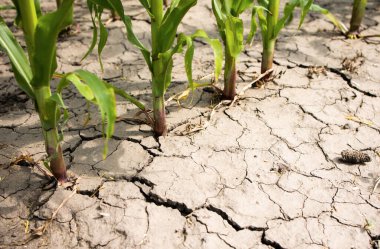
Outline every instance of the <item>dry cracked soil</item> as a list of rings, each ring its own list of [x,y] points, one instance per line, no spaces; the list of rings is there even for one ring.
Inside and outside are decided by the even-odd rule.
[[[79,177],[69,186],[54,187],[33,163],[29,165],[27,159],[17,165],[10,163],[21,155],[28,155],[41,165],[44,149],[38,117],[30,100],[17,87],[7,58],[2,52],[0,61],[0,248],[258,248],[309,248],[354,249],[380,248],[380,188],[373,189],[380,174],[380,51],[379,39],[347,40],[334,29],[333,25],[317,14],[310,14],[299,31],[295,21],[280,34],[275,57],[275,79],[261,88],[250,89],[232,106],[224,105],[212,112],[219,99],[210,91],[199,89],[185,103],[170,102],[167,107],[169,135],[155,140],[149,126],[135,119],[136,108],[118,98],[118,120],[107,158],[102,160],[103,141],[96,108],[88,105],[72,88],[63,93],[70,110],[70,118],[65,129],[64,152],[71,174]],[[96,55],[92,55],[80,66],[101,75],[113,84],[123,88],[149,106],[150,97],[149,72],[139,52],[126,41],[122,24],[116,21],[108,23],[109,42],[103,54],[105,70],[102,75]],[[60,37],[58,52],[59,71],[66,72],[80,68],[78,63],[90,44],[92,32],[89,13],[85,9],[85,1],[77,1],[75,11],[76,33]],[[190,33],[201,27],[214,37],[218,36],[209,1],[200,0],[184,20],[179,30]],[[245,88],[259,73],[261,44],[259,35],[252,46],[247,48],[239,59],[239,89]],[[149,43],[149,24],[147,15],[137,1],[125,1],[126,13],[132,17],[136,32],[145,44]],[[204,43],[198,42],[193,69],[196,77],[201,78],[211,74],[213,69],[213,53]],[[378,1],[369,1],[362,33],[368,35],[380,33],[380,5]],[[186,89],[186,79],[182,55],[175,56],[173,83],[166,97]],[[350,4],[346,1],[318,1],[348,24],[350,15]],[[341,161],[340,152],[346,149],[360,150],[368,154],[372,160],[364,164],[347,164]],[[15,12],[10,10],[1,13],[11,25]],[[54,1],[43,1],[44,10],[54,9]],[[247,28],[250,20],[247,14],[244,18]],[[22,33],[12,26],[19,39]]]

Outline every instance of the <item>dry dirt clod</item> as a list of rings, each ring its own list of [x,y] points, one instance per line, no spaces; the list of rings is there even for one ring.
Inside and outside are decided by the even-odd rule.
[[[344,162],[354,164],[361,164],[372,161],[369,155],[363,152],[355,150],[343,150],[341,153],[343,163]]]
[[[357,73],[359,68],[363,65],[364,61],[364,57],[362,53],[357,53],[355,57],[351,58],[344,58],[341,64],[342,65],[342,69],[352,73]]]
[[[255,88],[261,89],[265,87],[265,85],[266,81],[264,80],[259,80],[261,81],[257,81],[253,86]]]
[[[278,167],[274,167],[270,170],[278,173],[281,175],[285,174],[286,172],[290,171],[290,170],[289,166],[286,165],[282,163],[277,163],[276,166]]]
[[[282,70],[279,72],[273,73],[273,68],[263,73],[256,78],[252,84],[251,82],[252,88],[256,88],[260,89],[265,88],[266,83],[269,82],[276,80],[274,79],[279,79],[285,74],[286,70]],[[268,77],[264,77],[269,74],[270,74]]]
[[[349,124],[345,124],[342,128],[342,129],[347,130],[351,128],[351,125]]]
[[[307,77],[311,79],[318,78],[322,73],[325,76],[327,76],[327,72],[325,67],[323,66],[310,66],[308,69]]]

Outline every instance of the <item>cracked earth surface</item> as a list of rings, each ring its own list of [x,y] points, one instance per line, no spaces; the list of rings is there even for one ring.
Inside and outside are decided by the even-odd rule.
[[[65,134],[64,153],[71,172],[80,178],[76,182],[77,192],[65,187],[49,188],[48,180],[35,168],[10,165],[11,161],[20,154],[29,154],[37,161],[44,157],[44,148],[37,115],[30,100],[17,88],[6,56],[1,53],[0,62],[1,78],[0,95],[0,248],[284,248],[379,248],[380,232],[380,189],[373,191],[375,181],[380,175],[380,50],[379,40],[347,40],[340,36],[330,23],[318,15],[312,14],[299,32],[295,22],[282,32],[278,41],[275,61],[277,77],[261,89],[249,89],[235,105],[218,109],[207,127],[199,132],[183,135],[188,128],[207,121],[212,107],[217,101],[211,92],[200,90],[195,92],[193,98],[181,107],[174,102],[167,105],[169,133],[165,138],[153,139],[150,127],[132,120],[137,111],[132,104],[118,100],[118,112],[120,116],[113,139],[109,143],[109,156],[102,161],[103,140],[95,107],[88,107],[85,101],[72,89],[67,90],[64,97],[70,109],[70,118]],[[149,103],[149,72],[139,52],[125,41],[121,22],[114,22],[107,25],[110,33],[109,44],[103,54],[105,69],[103,77],[114,84],[125,89],[145,103]],[[79,68],[77,64],[90,42],[91,32],[89,14],[81,9],[85,4],[78,1],[75,15],[81,33],[60,39],[58,52],[60,71],[66,72]],[[184,20],[179,30],[189,33],[203,27],[211,36],[217,37],[215,22],[210,11],[209,1],[200,0]],[[240,58],[238,88],[242,88],[254,78],[259,70],[261,45],[258,37],[253,46],[247,48]],[[125,10],[132,18],[139,37],[147,44],[149,27],[147,16],[136,1],[127,1]],[[196,76],[202,77],[212,72],[212,51],[206,46],[198,42],[194,67]],[[380,4],[375,1],[369,1],[367,17],[364,22],[364,34],[380,34]],[[366,164],[348,165],[340,161],[340,151],[352,148],[368,153],[372,161]],[[175,58],[173,85],[166,96],[185,89],[185,73],[181,55]],[[338,1],[319,1],[348,24],[350,13],[349,4]],[[342,59],[355,57],[360,52],[365,60],[354,74],[342,69]],[[100,73],[98,62],[94,54],[82,64],[83,68]],[[42,236],[31,238],[30,232],[49,221],[57,209],[58,211]],[[308,66],[326,66],[325,74],[308,77]],[[45,9],[54,9],[54,1],[43,4]],[[4,12],[10,22],[14,12]],[[89,112],[91,119],[87,126],[83,125]]]

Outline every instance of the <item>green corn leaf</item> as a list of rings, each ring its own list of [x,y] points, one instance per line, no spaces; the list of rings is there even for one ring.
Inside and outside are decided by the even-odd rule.
[[[69,118],[68,108],[67,107],[64,103],[62,96],[60,93],[53,93],[50,97],[49,101],[55,102],[55,106],[59,108],[61,110],[56,110],[55,114],[56,114],[55,122],[59,127],[58,126],[59,134],[59,140],[60,142],[63,141],[63,128],[66,124]],[[61,112],[62,110],[63,112],[63,113]]]
[[[139,1],[143,6],[144,7],[151,18],[153,17],[153,14],[151,12],[151,0],[139,0]]]
[[[17,14],[15,20],[15,24],[19,27],[21,27],[21,18],[19,6],[18,0],[12,0],[13,5],[14,4]]]
[[[185,55],[185,68],[189,84],[190,89],[192,90],[196,89],[194,87],[194,83],[192,75],[192,64],[194,53],[194,43],[191,41],[191,37],[190,39],[190,43],[188,43],[187,48]]]
[[[171,82],[172,77],[173,59],[174,54],[182,52],[183,48],[183,40],[182,36],[185,36],[180,34],[178,39],[182,42],[177,42],[177,45],[163,53],[159,53],[156,59],[153,60],[153,69],[152,74],[154,75],[152,79],[155,82],[152,82],[152,91],[155,96],[165,94],[165,93]]]
[[[139,0],[139,1],[147,11],[150,11],[151,4],[151,0]]]
[[[70,10],[70,14],[66,16],[66,20],[65,21],[66,25],[65,28],[66,28],[73,24],[74,20],[74,5],[71,5]],[[62,5],[62,1],[65,1],[63,0],[57,0],[57,8],[58,8]],[[38,1],[40,0],[36,0],[34,1]]]
[[[38,17],[39,17],[43,14],[42,13],[40,5],[40,0],[34,0],[36,10],[37,16]]]
[[[100,33],[99,35],[100,37],[98,45],[98,55],[99,61],[101,68],[102,71],[104,71],[103,62],[102,64],[101,54],[107,42],[108,36],[108,32],[104,25],[103,24],[101,20],[101,14],[99,14],[98,17],[99,27]]]
[[[130,42],[140,50],[151,72],[152,70],[152,64],[151,55],[150,51],[146,48],[136,36],[133,31],[132,27],[132,23],[130,18],[128,16],[124,16],[124,22],[127,32],[127,37]]]
[[[192,64],[194,53],[195,47],[194,49],[194,44],[192,38],[192,37],[184,35],[185,34],[181,33],[178,38],[177,44],[179,44],[178,47],[178,52],[183,49],[181,48],[186,45],[187,49],[185,53],[185,69],[189,84],[190,89],[194,90],[194,84],[192,74]]]
[[[214,60],[215,68],[214,72],[215,78],[215,82],[217,82],[222,70],[223,58],[223,47],[219,40],[217,39],[211,39],[204,30],[198,30],[191,36],[192,38],[193,39],[200,38],[206,41],[211,47],[213,51],[214,55]],[[191,60],[192,62],[192,57]]]
[[[256,19],[257,13],[257,9],[255,8],[252,9],[251,22],[250,31],[247,37],[246,43],[251,45],[254,37],[257,31],[257,29],[258,25]]]
[[[66,106],[64,102],[63,103],[62,95],[58,93],[53,93],[50,97],[49,102],[54,102],[55,109],[56,109],[54,113],[55,115],[55,122],[54,126],[57,126],[60,122],[61,117],[62,119],[61,110],[63,110],[64,114],[64,121],[63,119],[61,123],[66,123],[68,118],[68,111]],[[61,142],[63,139],[63,135],[61,135],[59,139]],[[60,133],[63,134],[63,132],[61,129]]]
[[[222,10],[222,6],[220,0],[212,0],[212,7],[214,15],[215,16],[218,28],[218,30],[223,41],[225,42],[225,26],[226,16],[223,12]]]
[[[124,23],[126,27],[127,33],[127,37],[129,41],[143,52],[143,54],[148,53],[150,53],[149,52],[133,32],[131,18],[126,15],[125,15],[123,6],[121,1],[119,0],[89,0],[102,7],[106,9],[112,9],[116,11],[116,12]]]
[[[101,18],[103,11],[103,7],[94,5],[91,1],[87,1],[87,5],[90,12],[92,24],[93,24],[93,32],[92,41],[90,46],[86,53],[81,60],[82,61],[86,58],[87,58],[90,53],[92,53],[92,52],[98,42],[98,58],[102,73],[104,69],[101,56],[103,50],[106,44],[108,37],[108,32],[106,28],[102,22]],[[98,28],[95,21],[94,12],[99,24],[99,44],[98,41]]]
[[[301,15],[298,27],[299,28],[301,27],[308,12],[313,10],[313,0],[291,0],[290,2],[286,3],[284,10],[284,14],[283,16],[277,23],[274,30],[274,37],[272,38],[277,38],[278,35],[282,28],[289,23],[290,23],[293,18],[293,14],[294,10],[297,6],[301,8]]]
[[[87,58],[89,54],[91,54],[97,43],[98,37],[98,30],[96,24],[95,19],[93,15],[94,8],[98,7],[96,6],[92,3],[93,2],[87,1],[87,6],[90,12],[91,19],[93,26],[93,30],[92,41],[90,46],[86,53],[81,60],[82,61],[86,58]]]
[[[248,34],[246,43],[249,44],[251,44],[255,35],[257,31],[258,25],[256,19],[257,16],[259,20],[259,23],[262,33],[264,39],[265,39],[267,28],[267,21],[264,14],[264,11],[269,12],[265,7],[261,6],[254,6],[252,9],[251,21],[251,25],[249,34]]]
[[[231,30],[231,25],[235,25],[234,23],[239,23],[239,34],[236,35],[235,38],[239,38],[237,41],[241,39],[241,34],[240,30],[242,26],[242,21],[238,21],[239,15],[248,9],[253,8],[251,19],[251,30],[248,36],[249,43],[251,42],[253,37],[257,30],[256,14],[258,8],[261,8],[261,6],[253,6],[254,1],[250,0],[233,0],[235,1],[230,0],[226,1],[218,0],[212,0],[212,9],[218,25],[219,32],[225,44],[227,44],[227,36],[226,38],[227,29]],[[229,31],[229,39],[234,38]],[[231,21],[233,18],[238,18],[235,20]],[[240,41],[238,46],[242,46],[240,43]],[[229,27],[227,28],[227,24]],[[242,47],[240,51],[241,53]]]
[[[114,126],[116,119],[116,106],[115,93],[113,88],[93,74],[87,71],[82,70],[78,70],[71,74],[79,78],[80,80],[90,88],[93,94],[94,98],[92,102],[97,104],[99,108],[101,114],[103,131],[106,136],[106,140],[103,155],[104,159],[108,152],[108,142],[109,138],[113,135],[114,130]],[[74,79],[71,77],[66,79],[69,80]],[[83,89],[78,89],[79,92],[83,91]],[[76,87],[76,83],[72,82]],[[86,96],[89,97],[86,93]]]
[[[30,67],[29,62],[23,50],[12,33],[7,26],[2,18],[0,16],[0,46],[7,54],[11,62],[14,73],[17,81],[20,87],[31,99],[35,99],[33,89],[31,85],[32,77],[32,71]]]
[[[14,3],[14,8],[16,9],[17,15],[15,21],[15,22],[18,27],[22,27],[21,18],[19,8],[19,1],[21,0],[12,0],[13,5]],[[40,17],[42,14],[40,5],[40,1],[38,0],[34,0],[34,3],[36,10],[37,17]]]
[[[348,32],[348,28],[339,20],[331,13],[327,9],[323,8],[316,4],[312,4],[310,8],[310,11],[319,13],[325,15],[327,19],[328,19],[344,34],[346,34]]]
[[[103,8],[101,9],[105,9],[112,10],[113,8],[113,6],[109,0],[88,0],[88,2],[90,2],[95,5],[101,7]]]
[[[52,102],[56,103],[55,104],[54,106],[60,108],[55,111],[55,124],[56,124],[62,128],[67,122],[68,120],[69,115],[68,114],[68,109],[66,105],[65,105],[61,94],[57,93],[53,93],[50,97],[49,101]],[[63,133],[62,129],[58,129],[60,130],[60,139],[58,140],[62,141],[63,139]],[[61,110],[63,110],[63,117],[61,111]]]
[[[225,13],[232,14],[231,11],[232,13],[232,8],[234,4],[234,1],[241,1],[239,0],[224,0],[220,1],[222,2],[222,11]]]
[[[279,33],[285,26],[291,17],[292,19],[293,12],[296,6],[297,7],[299,4],[299,0],[293,0],[287,3],[286,4],[284,10],[284,14],[282,18],[280,18],[274,28],[274,32],[272,37],[270,38],[272,39],[276,39]]]
[[[158,32],[159,35],[158,40],[159,51],[164,52],[170,49],[174,42],[176,35],[178,27],[183,18],[188,11],[192,7],[197,3],[197,0],[180,0],[176,6],[170,11],[170,14],[164,16],[163,20]]]
[[[160,95],[165,93],[171,82],[172,76],[173,58],[172,58],[175,53],[177,53],[182,50],[182,45],[178,45],[171,49],[170,49],[164,53],[159,53],[157,58],[153,62],[153,70],[154,80],[157,82],[152,84],[152,91],[155,93],[159,93]]]
[[[258,4],[266,9],[270,8],[269,7],[269,0],[258,0]]]
[[[180,0],[172,0],[170,4],[170,9],[172,9],[178,6],[178,2],[179,4]]]
[[[69,25],[67,16],[70,14],[70,10],[73,4],[73,0],[65,0],[57,11],[50,13],[40,17],[38,21],[35,33],[34,46],[34,52],[32,58],[32,62],[33,79],[31,83],[33,87],[49,86],[52,75],[56,68],[56,44],[59,33],[62,29]]]
[[[87,1],[96,6],[98,6],[98,8],[93,8],[97,15],[98,14],[104,10],[102,9],[107,9],[114,10],[120,17],[124,24],[126,28],[127,33],[127,37],[129,41],[130,42],[140,50],[150,70],[152,71],[152,63],[149,50],[144,46],[134,33],[133,31],[131,19],[126,15],[125,15],[123,6],[120,0],[88,0]],[[93,28],[97,28],[96,24]]]
[[[170,3],[169,7],[165,13],[164,18],[171,13],[173,9],[177,7],[181,0],[172,0]]]
[[[118,14],[121,18],[125,25],[127,33],[127,37],[130,42],[138,48],[140,49],[143,55],[149,66],[151,65],[150,57],[150,53],[148,50],[141,42],[134,33],[133,31],[132,24],[130,17],[124,14],[124,9],[122,4],[120,0],[108,0],[113,8]]]
[[[62,92],[64,88],[68,86],[70,82],[74,85],[82,96],[89,101],[95,101],[95,97],[90,87],[82,82],[80,78],[75,74],[67,74],[59,83],[57,87],[57,92],[60,93]]]
[[[164,81],[164,94],[165,94],[167,90],[171,83],[172,78],[173,60],[171,56],[170,58],[166,59],[165,63],[164,78],[163,83]]]
[[[194,45],[193,40],[199,38],[205,40],[209,44],[213,50],[215,63],[215,80],[217,81],[222,70],[223,56],[223,47],[218,39],[213,39],[209,38],[206,32],[202,30],[198,30],[192,36],[187,36],[183,33],[179,34],[177,41],[177,45],[164,53],[160,53],[158,56],[159,64],[158,69],[159,67],[160,71],[155,72],[155,77],[165,83],[163,88],[161,83],[157,87],[154,91],[161,92],[165,93],[171,82],[171,77],[173,62],[172,58],[174,54],[182,52],[184,47],[186,47],[185,58],[185,69],[189,84],[189,88],[193,90],[197,87],[193,80],[192,73],[192,64],[194,53]]]
[[[243,23],[241,19],[232,16],[228,16],[225,24],[226,26],[226,45],[228,50],[231,56],[235,57],[235,58],[239,56],[244,47],[243,42],[244,38],[243,34],[244,30],[243,27]]]
[[[301,16],[298,28],[299,30],[300,28],[301,27],[303,23],[305,18],[309,11],[311,6],[312,5],[314,0],[300,0],[301,10]]]
[[[235,1],[233,5],[232,9],[235,14],[236,18],[237,17],[242,13],[253,5],[253,1],[251,0],[241,0],[239,1]]]
[[[163,20],[167,18],[167,17],[178,5],[181,0],[172,0],[170,4],[168,9],[165,12],[163,18]],[[152,19],[155,18],[153,14],[152,16]]]
[[[266,41],[269,40],[268,33],[268,24],[266,16],[266,15],[270,15],[269,10],[267,10],[264,6],[260,6],[263,8],[256,8],[256,11],[259,22],[260,28],[261,29],[262,39]],[[266,14],[265,15],[264,8],[266,12]]]
[[[53,93],[50,97],[50,99],[57,103],[58,106],[63,108],[67,109],[66,105],[65,105],[63,100],[61,94],[57,93]]]
[[[126,100],[137,106],[140,110],[145,111],[146,109],[144,105],[135,98],[130,95],[123,90],[114,86],[113,86],[110,84],[106,83],[106,85],[114,90],[115,94],[122,97]]]
[[[99,79],[95,80],[92,79],[92,82],[89,83],[79,76],[85,74],[89,76],[86,79],[92,78],[97,76],[85,71],[79,71],[79,73],[77,72],[67,74],[62,78],[57,87],[57,93],[60,97],[62,92],[71,82],[75,86],[79,93],[88,101],[93,103],[98,104],[100,98],[95,95],[95,92],[101,92],[101,88],[106,89],[99,85],[99,90],[95,90],[93,85],[90,83],[104,85],[107,89],[105,93],[109,92],[105,98],[110,98],[108,97],[116,94],[122,97],[128,101],[134,104],[142,110],[145,111],[146,109],[144,105],[136,99],[125,92],[125,91]],[[111,109],[107,107],[102,108],[110,113],[112,113]],[[112,107],[113,103],[112,99],[108,101]],[[60,107],[65,109],[66,108],[63,104],[59,104]],[[112,115],[111,117],[111,123],[112,121]],[[108,118],[106,122],[109,122]]]
[[[223,26],[224,26],[224,22],[226,18],[226,14],[222,11],[222,5],[220,1],[221,0],[212,0],[212,4],[213,12],[216,18],[218,25]]]

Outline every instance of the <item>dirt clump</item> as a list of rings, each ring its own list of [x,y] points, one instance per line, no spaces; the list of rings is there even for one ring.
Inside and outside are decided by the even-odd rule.
[[[354,164],[361,164],[372,161],[369,155],[363,152],[355,150],[343,150],[341,153],[343,163],[344,162]]]

